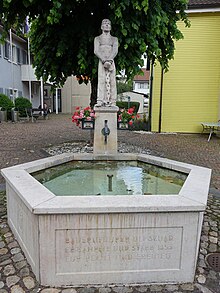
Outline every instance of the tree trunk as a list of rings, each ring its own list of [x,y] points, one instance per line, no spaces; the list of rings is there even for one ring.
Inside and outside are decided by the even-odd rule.
[[[91,81],[91,89],[90,104],[91,108],[94,108],[94,106],[97,102],[97,90],[98,82],[98,78],[96,77],[97,78],[93,78]]]

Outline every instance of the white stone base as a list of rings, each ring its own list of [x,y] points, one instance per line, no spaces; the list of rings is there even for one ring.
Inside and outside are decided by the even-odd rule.
[[[117,106],[105,107],[97,107],[97,105],[94,109],[96,114],[95,124],[94,135],[94,141],[93,152],[95,155],[100,154],[104,154],[104,155],[108,154],[113,155],[117,154],[118,149],[117,136],[117,114],[118,108]],[[104,128],[105,124],[105,120],[107,120],[107,124],[110,131],[110,133],[107,137],[107,143],[105,143],[105,138],[103,134],[102,133],[102,129]]]
[[[106,160],[106,156],[95,156],[91,154],[64,154],[4,169],[1,172],[6,180],[8,207],[8,219],[10,227],[21,246],[39,282],[43,285],[49,286],[127,284],[160,283],[177,283],[192,282],[194,278],[204,211],[206,207],[211,173],[209,169],[146,155],[122,154],[107,157],[111,160],[136,160],[180,171],[189,174],[179,194],[173,195],[110,196],[56,196],[32,177],[30,173],[73,160]]]

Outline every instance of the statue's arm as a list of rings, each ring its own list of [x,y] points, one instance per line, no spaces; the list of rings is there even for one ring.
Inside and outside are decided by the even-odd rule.
[[[103,63],[103,58],[102,53],[100,49],[100,46],[99,37],[95,37],[94,42],[94,53]]]

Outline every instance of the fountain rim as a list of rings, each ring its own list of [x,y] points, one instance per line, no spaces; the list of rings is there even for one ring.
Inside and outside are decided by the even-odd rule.
[[[115,155],[100,155],[76,153],[66,153],[6,168],[2,169],[1,173],[6,180],[6,184],[10,185],[16,190],[19,197],[34,214],[63,214],[106,213],[126,213],[135,212],[139,213],[148,212],[172,212],[183,211],[188,212],[197,210],[202,212],[206,209],[207,197],[211,175],[211,169],[168,159],[144,154],[119,153]],[[73,160],[78,161],[104,161],[108,160],[119,161],[138,161],[155,165],[188,174],[188,175],[179,193],[174,195],[146,195],[116,196],[56,196],[33,177],[30,173],[36,172],[44,169],[68,162]]]

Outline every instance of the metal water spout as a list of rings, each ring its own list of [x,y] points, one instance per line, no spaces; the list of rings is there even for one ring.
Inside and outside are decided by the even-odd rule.
[[[109,175],[111,174],[107,174],[108,180],[108,191],[112,191],[112,182],[113,174]]]
[[[101,130],[103,131],[101,131],[105,138],[104,142],[105,142],[106,145],[107,143],[107,138],[110,133],[110,129],[108,127],[108,123],[107,125],[108,121],[109,120],[105,120],[104,124],[104,128]]]

